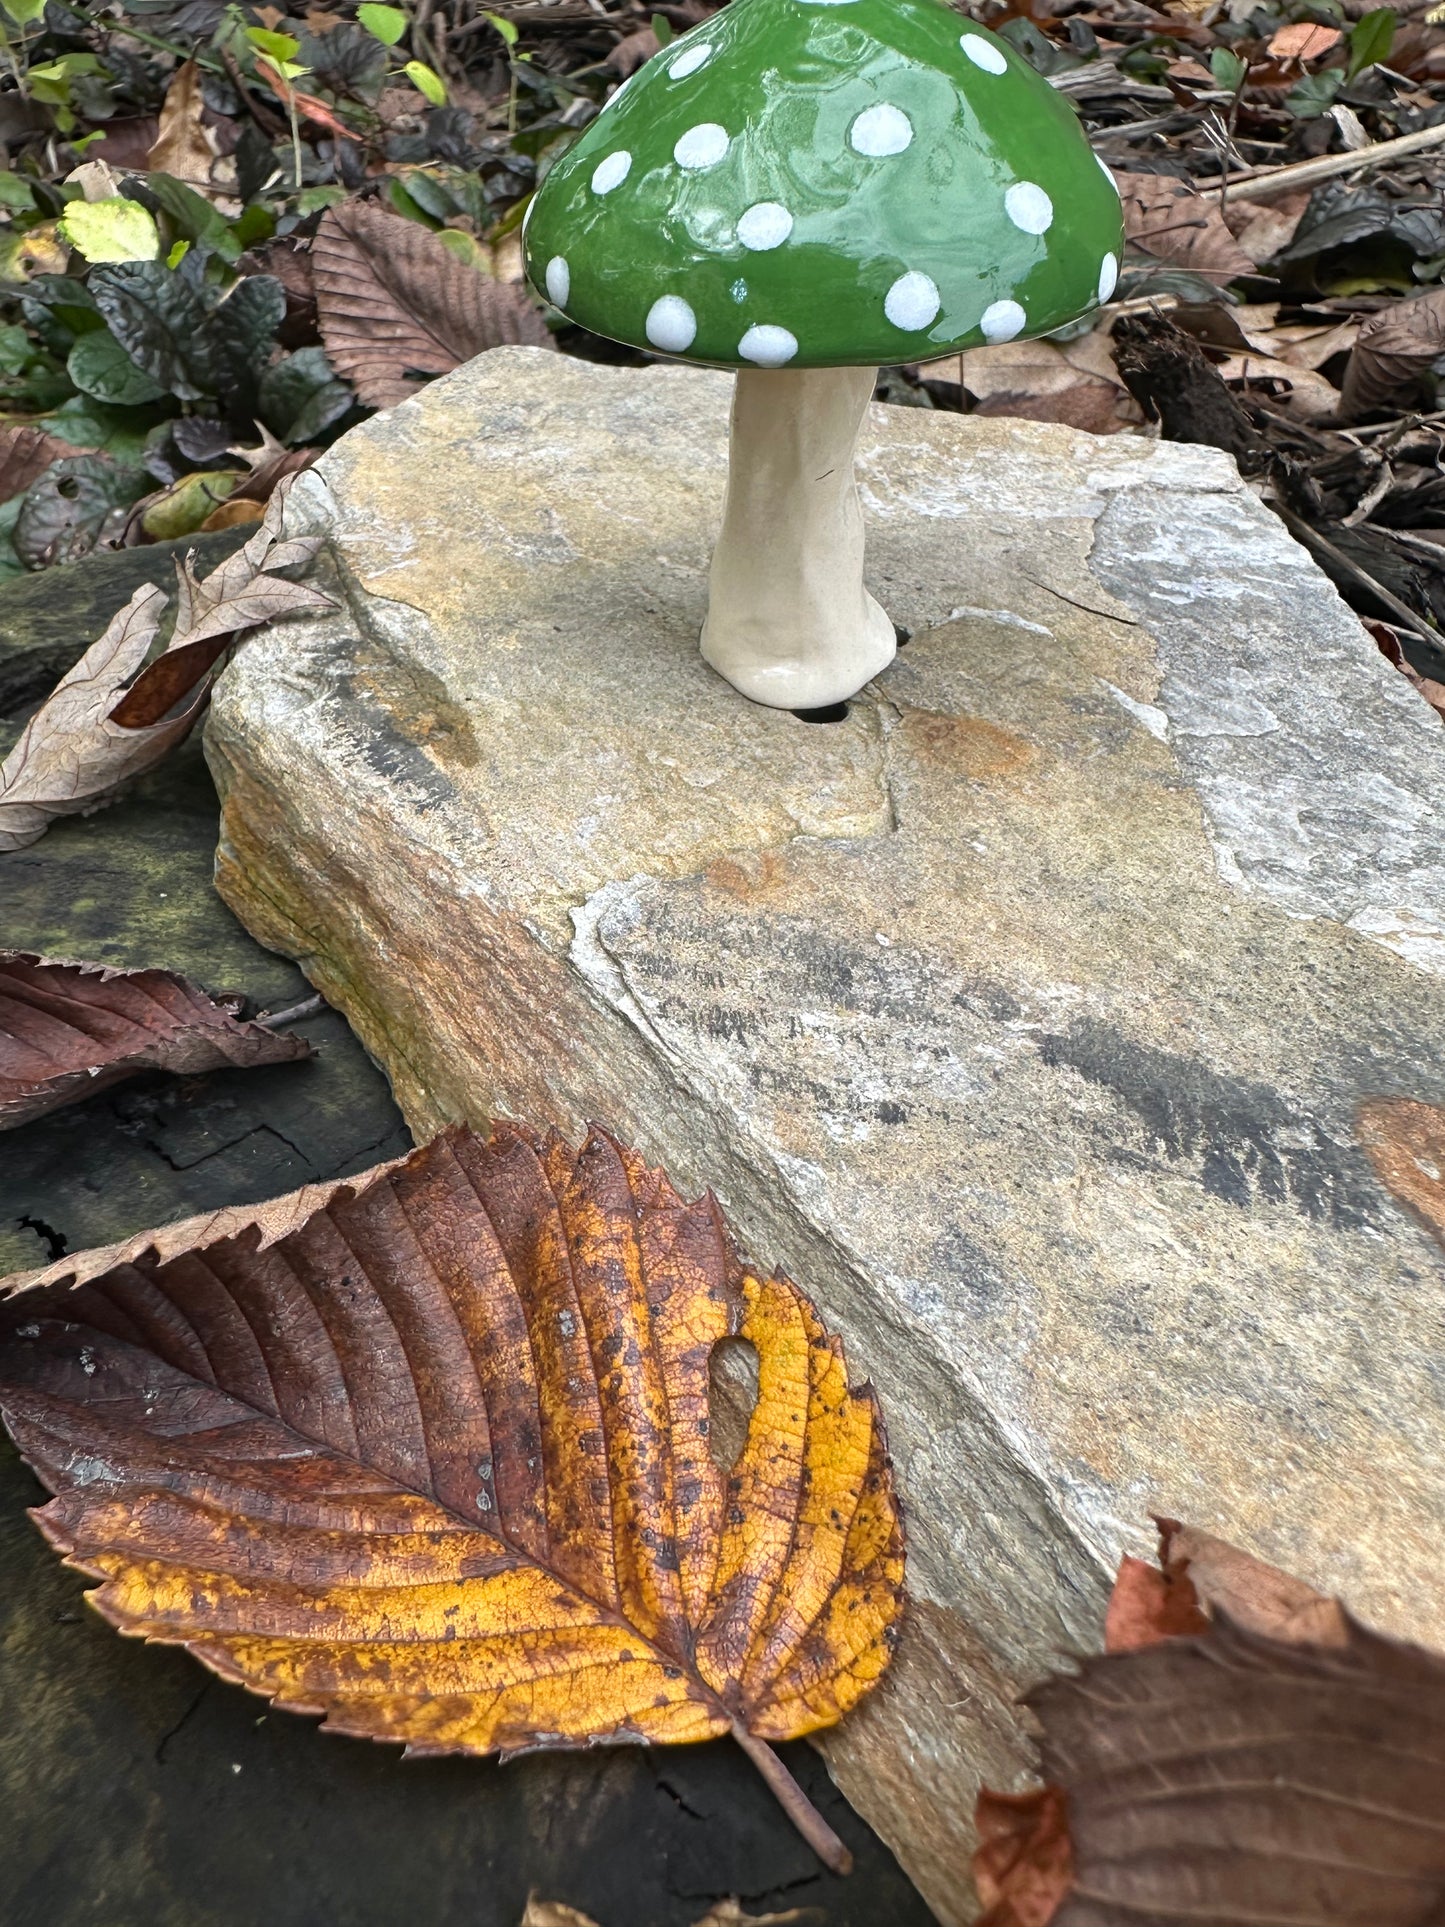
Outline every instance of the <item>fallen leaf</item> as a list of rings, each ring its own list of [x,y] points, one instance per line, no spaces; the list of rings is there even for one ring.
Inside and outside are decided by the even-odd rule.
[[[1233,1927],[1273,1927],[1284,1921],[1328,1923],[1328,1927],[1422,1927],[1445,1900],[1445,1659],[1346,1623],[1343,1647],[1291,1645],[1223,1620],[1203,1639],[1169,1639],[1145,1650],[1085,1659],[1077,1676],[1051,1679],[1028,1699],[1040,1723],[1043,1777],[1066,1794],[1077,1882],[1052,1918],[1057,1927],[1088,1927],[1125,1918],[1145,1922],[1229,1920]]]
[[[1279,358],[1248,353],[1229,357],[1216,367],[1221,380],[1237,386],[1246,397],[1270,400],[1276,408],[1293,419],[1316,423],[1336,420],[1340,402],[1339,392],[1322,374]]]
[[[1203,197],[1189,181],[1170,175],[1115,171],[1115,179],[1123,203],[1126,239],[1147,253],[1213,281],[1225,283],[1253,271],[1254,262],[1238,244],[1224,221],[1217,197]]]
[[[829,1865],[848,1857],[766,1744],[832,1725],[887,1666],[901,1608],[903,1549],[879,1415],[870,1388],[849,1389],[841,1350],[797,1288],[740,1260],[711,1197],[686,1205],[663,1176],[597,1129],[580,1150],[507,1124],[486,1142],[458,1128],[309,1218],[261,1256],[250,1231],[162,1263],[143,1257],[85,1285],[9,1298],[0,1361],[0,1407],[21,1451],[58,1497],[37,1517],[68,1561],[103,1581],[91,1603],[131,1635],[185,1645],[213,1669],[286,1707],[321,1714],[332,1731],[406,1742],[412,1754],[501,1752],[622,1740],[691,1741],[732,1732]],[[756,1346],[761,1387],[742,1455],[729,1474],[712,1462],[707,1434],[709,1354],[731,1333]]]
[[[31,1289],[55,1285],[78,1286],[141,1261],[160,1265],[179,1255],[200,1256],[212,1246],[245,1233],[253,1256],[264,1253],[341,1195],[351,1198],[381,1174],[399,1166],[405,1158],[397,1157],[345,1178],[317,1182],[263,1203],[228,1206],[140,1232],[106,1246],[90,1248],[70,1254],[47,1265],[0,1279],[0,1300]]]
[[[649,25],[625,35],[613,47],[602,65],[624,79],[628,78],[659,52],[660,44],[654,30]]]
[[[412,395],[423,378],[447,373],[481,351],[510,342],[550,348],[553,340],[536,306],[521,289],[491,280],[459,261],[427,228],[367,202],[354,201],[326,211],[312,246],[311,261],[321,336],[333,369],[353,385],[361,403],[372,408],[390,407]]]
[[[78,454],[72,451],[59,458],[28,487],[13,526],[11,540],[17,558],[30,570],[76,560],[96,547],[118,539],[128,518],[129,507],[148,486],[150,478],[143,468],[115,461],[103,453]]]
[[[264,504],[247,498],[231,498],[219,504],[201,524],[201,532],[210,532],[259,522],[264,517]]]
[[[1199,1635],[1208,1631],[1211,1624],[1186,1573],[1165,1566],[1163,1570],[1126,1554],[1121,1560],[1107,1608],[1104,1632],[1105,1650],[1112,1653],[1139,1650],[1158,1643],[1162,1638]]]
[[[204,104],[199,67],[195,60],[188,60],[177,69],[165,96],[156,140],[144,163],[149,171],[166,173],[203,193],[209,193],[215,149],[203,123]]]
[[[1276,59],[1306,62],[1316,59],[1338,45],[1342,36],[1338,29],[1313,22],[1305,21],[1284,26],[1277,30],[1268,42],[1267,51]]]
[[[518,1927],[599,1927],[593,1917],[563,1903],[541,1899],[533,1892],[529,1897]]]
[[[823,1920],[822,1909],[812,1907],[793,1908],[758,1915],[744,1911],[737,1897],[730,1896],[716,1902],[692,1927],[802,1927],[802,1923]]]
[[[280,579],[272,572],[310,560],[316,540],[279,541],[286,489],[279,487],[255,536],[203,580],[196,579],[190,555],[177,563],[178,597],[175,627],[168,647],[147,665],[169,598],[150,584],[140,587],[32,718],[0,770],[0,853],[35,843],[56,816],[88,813],[113,800],[121,787],[154,766],[192,728],[208,696],[210,673],[223,650],[244,630],[290,614],[333,607],[332,598],[305,585]]]
[[[118,197],[121,182],[109,164],[103,160],[93,159],[84,162],[71,171],[65,178],[64,185],[78,190],[81,198],[88,203]]]
[[[1345,1645],[1347,1621],[1339,1603],[1299,1579],[1252,1556],[1224,1540],[1173,1520],[1159,1519],[1161,1568],[1165,1577],[1188,1582],[1201,1606],[1211,1614],[1222,1613],[1244,1630],[1289,1643]]]
[[[1445,356],[1445,289],[1438,289],[1410,300],[1396,303],[1367,318],[1360,327],[1345,373],[1341,397],[1342,418],[1352,421],[1367,413],[1387,406],[1400,411],[1417,399],[1435,367]]]
[[[0,504],[24,493],[55,461],[75,456],[78,451],[70,444],[33,425],[26,424],[0,427]]]
[[[148,1070],[165,1070],[183,1074],[288,1061],[313,1054],[305,1041],[238,1018],[241,996],[211,996],[180,975],[164,970],[122,971],[99,964],[49,960],[15,950],[0,950],[0,1130],[10,1129]]]
[[[155,261],[160,247],[159,235],[154,217],[142,205],[116,194],[108,198],[92,201],[83,199],[70,202],[58,223],[58,234],[90,264],[108,264]]]
[[[1058,1787],[1046,1786],[1021,1795],[1004,1795],[982,1789],[976,1807],[976,1823],[980,1842],[973,1865],[975,1883],[984,1909],[977,1927],[1047,1927],[1072,1886],[1074,1870],[1065,1794]]]
[[[1059,422],[1095,433],[1117,433],[1142,420],[1142,412],[1119,380],[1074,360],[1066,348],[1046,339],[967,351],[961,358],[963,386],[976,402],[972,412],[986,416],[1008,416]]]
[[[1160,1569],[1126,1556],[1108,1608],[1105,1656],[1084,1660],[1077,1674],[1053,1677],[1027,1698],[1041,1725],[1042,1787],[1025,1795],[980,1794],[975,1874],[987,1911],[978,1927],[1108,1927],[1125,1918],[1152,1927],[1227,1919],[1233,1927],[1275,1927],[1286,1921],[1323,1927],[1433,1927],[1445,1914],[1445,1657],[1377,1635],[1351,1619],[1338,1602],[1212,1535],[1160,1519]],[[1445,1130],[1435,1130],[1430,1147],[1445,1150]]]
[[[1242,253],[1255,265],[1270,261],[1291,243],[1311,197],[1310,189],[1294,191],[1263,203],[1242,202],[1226,204],[1225,220]]]

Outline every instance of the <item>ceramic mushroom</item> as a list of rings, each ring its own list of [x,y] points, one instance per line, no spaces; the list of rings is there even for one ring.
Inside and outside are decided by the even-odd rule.
[[[704,658],[746,696],[779,708],[810,709],[846,700],[888,664],[895,651],[894,625],[863,585],[863,526],[852,456],[878,363],[923,362],[957,350],[1050,332],[1113,293],[1122,242],[1119,196],[1071,108],[1012,47],[933,0],[738,0],[662,50],[623,87],[546,176],[524,227],[528,274],[559,310],[588,330],[651,352],[736,370],[729,479],[702,640]]]

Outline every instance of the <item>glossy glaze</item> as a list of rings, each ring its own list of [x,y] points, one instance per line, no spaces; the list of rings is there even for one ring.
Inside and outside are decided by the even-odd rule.
[[[525,224],[528,275],[556,306],[589,330],[642,348],[718,365],[817,367],[922,360],[968,346],[1048,332],[1112,293],[1122,242],[1120,200],[1071,107],[1009,46],[935,0],[735,0],[733,5],[670,44],[627,83],[547,176]]]

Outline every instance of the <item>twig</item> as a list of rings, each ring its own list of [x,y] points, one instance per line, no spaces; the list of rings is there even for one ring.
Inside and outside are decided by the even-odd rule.
[[[1231,202],[1267,200],[1290,191],[1381,164],[1445,144],[1445,122],[1367,148],[1321,157],[1272,169],[1260,169],[1248,175],[1237,177],[1228,185],[1228,197]]]
[[[318,1013],[327,1007],[324,997],[319,993],[277,1011],[266,1011],[259,1013],[255,1021],[267,1028],[273,1030],[301,1021]]]
[[[1306,547],[1318,550],[1375,597],[1391,612],[1400,627],[1418,639],[1440,646],[1445,639],[1428,621],[1310,525],[1276,502],[1273,507],[1294,536]]]

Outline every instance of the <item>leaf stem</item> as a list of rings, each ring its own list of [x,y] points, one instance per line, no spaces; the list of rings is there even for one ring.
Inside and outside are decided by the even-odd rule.
[[[769,1744],[751,1733],[735,1719],[731,1728],[736,1741],[754,1763],[789,1818],[819,1858],[832,1872],[842,1875],[850,1874],[854,1866],[851,1852],[823,1818]]]

